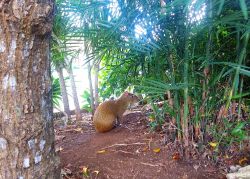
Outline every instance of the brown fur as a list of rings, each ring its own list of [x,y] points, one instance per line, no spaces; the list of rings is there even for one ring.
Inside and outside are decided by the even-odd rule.
[[[94,125],[97,132],[106,132],[111,130],[115,125],[116,119],[119,121],[122,117],[123,114],[126,110],[129,104],[135,103],[138,102],[138,97],[130,93],[126,92],[124,92],[121,97],[116,100],[112,100],[106,101],[99,105],[96,110],[93,119]]]

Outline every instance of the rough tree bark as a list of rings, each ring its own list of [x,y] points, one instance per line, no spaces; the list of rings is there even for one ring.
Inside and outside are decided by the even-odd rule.
[[[54,142],[54,134],[52,116],[52,109],[49,52],[49,44],[50,34],[52,27],[52,21],[54,5],[53,0],[44,0],[40,1],[34,0],[1,0],[0,3],[0,95],[0,178],[3,179],[60,178],[59,161],[55,153]]]
[[[66,117],[70,118],[70,109],[69,104],[67,91],[65,82],[63,74],[63,69],[60,67],[56,67],[56,70],[58,74],[59,78],[61,93],[63,101],[64,111],[68,116]]]

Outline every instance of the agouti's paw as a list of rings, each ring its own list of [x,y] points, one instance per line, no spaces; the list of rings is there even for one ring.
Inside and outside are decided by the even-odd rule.
[[[115,127],[121,127],[123,125],[121,123],[117,123],[116,122]]]
[[[119,120],[117,119],[116,118],[115,126],[117,127],[121,125]]]

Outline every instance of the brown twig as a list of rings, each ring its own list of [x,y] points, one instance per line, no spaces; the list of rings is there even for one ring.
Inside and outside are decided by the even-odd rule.
[[[114,144],[110,146],[105,147],[100,150],[102,150],[114,147],[119,146],[125,146],[138,145],[146,145],[146,143],[142,143],[138,142],[137,143],[125,144]]]
[[[141,162],[141,164],[154,167],[165,166],[162,164],[153,164]]]
[[[116,152],[127,153],[125,154],[130,154],[134,155],[134,153],[122,150],[116,150],[118,151],[113,150],[112,151]]]
[[[74,132],[72,131],[76,132],[80,132],[84,130],[81,128],[81,131],[79,131],[75,128],[71,129],[67,129],[62,131],[63,132]]]

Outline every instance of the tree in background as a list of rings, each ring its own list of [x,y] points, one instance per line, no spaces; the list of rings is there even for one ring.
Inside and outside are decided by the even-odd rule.
[[[54,19],[52,35],[52,48],[51,52],[52,60],[52,65],[56,71],[58,75],[59,78],[60,88],[63,103],[64,111],[67,115],[68,118],[70,118],[71,114],[70,112],[68,96],[65,79],[64,77],[63,70],[66,64],[65,63],[65,56],[66,56],[64,40],[68,32],[66,28],[65,27],[65,23],[69,22],[68,18],[67,18],[63,16],[61,11],[60,6],[58,6],[56,15]]]
[[[71,114],[69,106],[68,96],[65,80],[63,73],[63,69],[60,64],[59,65],[55,67],[57,73],[59,77],[59,81],[61,92],[63,104],[64,110],[64,111],[67,115],[69,119],[71,115]]]
[[[0,66],[0,102],[0,123],[1,127],[0,140],[0,178],[60,178],[59,162],[55,153],[54,138],[54,133],[52,115],[51,82],[50,77],[49,46],[49,42],[51,35],[54,4],[48,0],[38,1],[36,2],[27,0],[15,1],[2,1],[0,4],[1,15],[0,13],[0,57],[1,61]]]
[[[63,68],[67,71],[69,75],[70,82],[75,109],[76,119],[79,120],[81,119],[81,114],[79,102],[76,89],[76,85],[73,72],[73,61],[78,58],[80,46],[82,42],[81,36],[77,34],[78,30],[75,26],[78,25],[74,21],[74,16],[73,12],[67,11],[67,7],[69,7],[68,1],[58,0],[57,3],[57,14],[55,18],[53,32],[52,55],[52,61],[59,76],[62,95],[64,107],[64,111],[65,111],[69,117],[70,115],[68,96],[65,81],[63,74]]]
[[[77,93],[75,80],[72,67],[72,63],[73,59],[69,60],[67,60],[68,64],[67,63],[66,69],[69,75],[71,86],[73,98],[74,103],[75,107],[75,111],[76,117],[77,120],[81,120],[82,119],[81,115],[80,106],[79,104],[78,97]]]
[[[88,61],[87,64],[88,76],[89,86],[90,102],[90,107],[93,115],[95,109],[94,100],[94,94],[92,80],[92,66],[91,61]],[[85,39],[84,44],[84,52],[86,56],[87,60],[91,52],[91,47],[90,43],[88,43]],[[86,96],[85,98],[88,96],[84,95]]]
[[[95,109],[99,106],[99,88],[98,90],[99,86],[99,79],[98,74],[99,76],[99,71],[100,65],[98,61],[95,65],[94,63],[94,87],[95,85],[94,90],[94,97],[95,95],[94,99],[94,103]]]

